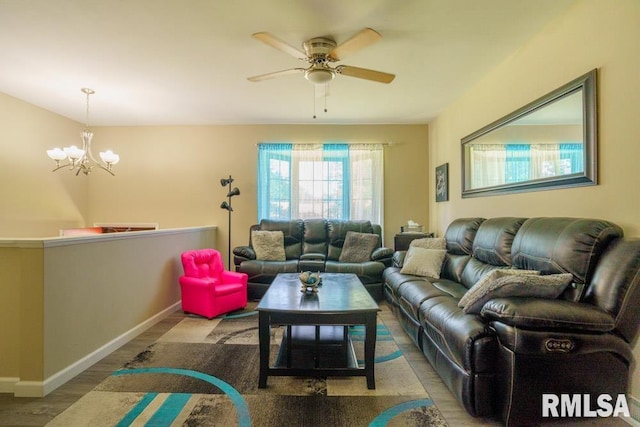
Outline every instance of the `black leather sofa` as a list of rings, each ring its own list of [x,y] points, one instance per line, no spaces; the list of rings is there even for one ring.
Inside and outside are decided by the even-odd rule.
[[[322,219],[300,219],[287,221],[263,220],[259,224],[250,226],[250,238],[249,245],[236,247],[233,251],[236,271],[248,274],[248,297],[255,300],[262,297],[278,273],[309,271],[344,273],[355,273],[376,301],[383,300],[383,284],[382,275],[386,267],[392,266],[393,250],[382,246],[381,227],[368,221],[346,221]],[[256,230],[273,231],[283,231],[286,259],[282,261],[272,261],[258,260],[251,241],[251,232]],[[339,261],[346,235],[349,231],[360,233],[376,234],[378,238],[377,248],[372,252],[369,260],[355,263]]]
[[[542,394],[590,394],[593,408],[597,408],[596,398],[603,393],[615,396],[627,392],[633,344],[637,338],[640,318],[640,240],[625,240],[620,227],[607,221],[575,218],[469,218],[452,221],[445,234],[447,251],[439,280],[400,273],[406,252],[395,252],[393,266],[384,271],[385,297],[406,331],[466,411],[473,416],[499,417],[506,425],[528,425],[541,423]],[[502,297],[490,300],[483,305],[479,314],[465,314],[457,302],[485,273],[498,268],[537,270],[542,274],[572,273],[574,282],[555,300],[530,297]]]

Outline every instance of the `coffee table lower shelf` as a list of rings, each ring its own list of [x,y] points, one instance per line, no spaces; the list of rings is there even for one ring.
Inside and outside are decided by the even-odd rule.
[[[351,338],[348,332],[348,326],[336,325],[287,325],[285,330],[279,352],[276,359],[275,365],[268,368],[268,375],[279,376],[366,376],[365,368],[359,366]]]

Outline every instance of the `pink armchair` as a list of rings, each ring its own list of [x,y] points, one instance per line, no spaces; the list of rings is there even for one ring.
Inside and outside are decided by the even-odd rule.
[[[212,249],[200,249],[182,253],[181,259],[185,275],[180,276],[179,281],[181,287],[182,305],[183,312],[200,315],[210,319],[221,314],[244,308],[247,304],[247,274],[229,271],[225,271],[223,265],[220,253]]]

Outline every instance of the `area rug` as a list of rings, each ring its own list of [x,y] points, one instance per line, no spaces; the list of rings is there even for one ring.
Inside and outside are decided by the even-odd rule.
[[[159,339],[50,422],[48,426],[341,426],[443,426],[447,425],[382,321],[378,320],[376,351],[376,390],[367,390],[365,377],[334,377],[318,378],[269,376],[267,389],[258,389],[259,358],[258,339],[258,318],[254,302],[244,310],[210,320],[194,316],[187,316]],[[364,353],[364,327],[353,326],[350,331],[359,364]],[[282,326],[271,330],[271,355],[274,363],[284,330]]]

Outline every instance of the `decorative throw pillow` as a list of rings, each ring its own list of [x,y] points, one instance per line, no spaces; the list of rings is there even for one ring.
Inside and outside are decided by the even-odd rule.
[[[340,262],[356,263],[370,261],[372,252],[378,247],[379,241],[379,237],[377,234],[348,231],[345,236],[345,240],[339,259]]]
[[[446,242],[445,238],[421,238],[419,239],[415,239],[410,242],[410,247],[417,247],[427,249],[446,249]]]
[[[251,240],[254,251],[255,251],[257,260],[272,261],[286,261],[286,256],[284,248],[284,233],[281,231],[274,231],[256,230],[251,232]]]
[[[441,270],[446,254],[446,250],[442,249],[428,249],[410,246],[410,247],[406,254],[401,272],[404,274],[409,274],[439,279]]]
[[[507,275],[539,275],[541,272],[534,270],[508,269],[495,269],[483,275],[463,296],[458,302],[458,307],[464,308],[470,301],[478,298],[479,294],[486,292],[486,288],[491,285],[491,283],[500,277]]]
[[[502,297],[531,297],[553,299],[558,298],[573,279],[572,274],[566,273],[562,274],[540,275],[503,275],[492,282],[486,287],[486,291],[479,294],[476,299],[469,301],[462,310],[466,313],[473,313],[480,314],[482,308],[486,302],[492,299]]]

